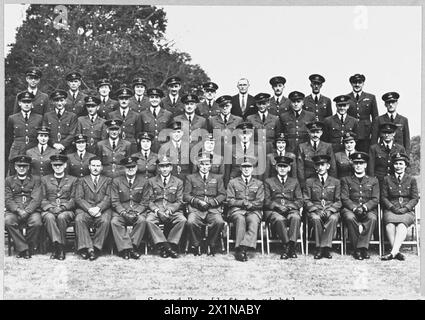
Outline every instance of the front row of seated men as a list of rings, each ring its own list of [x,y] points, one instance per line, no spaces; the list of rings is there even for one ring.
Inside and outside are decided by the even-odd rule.
[[[236,260],[248,261],[247,250],[255,249],[260,222],[264,218],[281,240],[281,259],[296,258],[295,245],[298,238],[301,221],[300,209],[304,207],[308,221],[314,232],[314,241],[316,246],[315,259],[332,258],[330,251],[340,215],[348,228],[349,239],[354,249],[353,258],[360,260],[369,258],[368,247],[377,222],[377,208],[380,196],[378,179],[366,175],[368,155],[362,152],[355,152],[350,156],[353,164],[354,174],[339,180],[328,175],[330,158],[327,154],[312,157],[317,175],[306,180],[306,187],[302,191],[298,179],[288,176],[293,158],[285,156],[275,156],[276,175],[263,182],[252,176],[256,159],[245,156],[241,161],[241,174],[231,180],[225,190],[222,176],[211,172],[211,156],[202,152],[197,159],[199,171],[186,177],[185,183],[171,173],[173,166],[169,157],[161,155],[157,162],[159,174],[148,179],[141,175],[137,175],[137,157],[126,157],[120,161],[125,168],[125,175],[113,179],[102,175],[103,166],[100,158],[94,155],[89,162],[90,175],[78,179],[66,173],[67,156],[59,154],[50,156],[53,173],[40,179],[28,173],[32,159],[26,155],[13,158],[16,174],[6,179],[6,202],[5,225],[13,240],[19,257],[28,259],[38,243],[41,227],[44,226],[53,244],[52,259],[65,260],[65,230],[74,219],[78,252],[83,259],[96,260],[111,228],[119,254],[124,259],[140,259],[139,247],[147,229],[152,241],[159,251],[161,257],[178,258],[177,248],[186,226],[194,254],[201,255],[202,226],[208,226],[209,254],[215,255],[219,235],[224,226],[223,208],[227,207],[227,219],[234,225],[236,234]],[[409,162],[407,155],[398,153],[392,157],[394,173],[385,177],[381,189],[381,200],[384,210],[383,220],[392,249],[382,260],[405,260],[399,249],[406,236],[407,227],[414,223],[414,208],[419,199],[416,180],[404,172]],[[89,230],[92,226],[96,230],[92,240]],[[25,237],[19,229],[24,225],[27,231]],[[183,203],[187,203],[185,216]],[[126,226],[132,226],[131,233]]]

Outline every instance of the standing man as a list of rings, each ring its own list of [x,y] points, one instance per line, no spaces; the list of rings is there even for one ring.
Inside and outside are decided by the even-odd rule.
[[[331,101],[328,97],[324,96],[320,93],[322,86],[325,81],[324,77],[318,74],[312,74],[309,78],[310,82],[310,86],[312,90],[312,94],[308,95],[304,100],[304,104],[303,109],[312,112],[315,116],[317,121],[323,121],[326,117],[332,116],[332,110]]]
[[[171,160],[166,156],[161,156],[158,161],[158,175],[149,179],[142,198],[148,203],[148,215],[146,220],[148,229],[154,244],[160,251],[160,256],[163,258],[171,257],[172,258],[178,258],[177,248],[186,223],[186,219],[181,209],[183,202],[183,182],[179,179],[171,174],[172,168]],[[164,224],[164,232],[158,227],[160,223]],[[167,238],[163,233],[168,232]]]
[[[307,179],[317,176],[316,167],[312,157],[319,155],[325,155],[329,156],[329,174],[335,177],[336,175],[336,167],[335,158],[331,144],[321,141],[320,139],[323,133],[324,124],[318,121],[316,122],[312,122],[306,125],[309,131],[310,140],[299,145],[298,145],[296,154],[297,156],[297,174],[301,187],[304,189]]]
[[[128,157],[121,160],[121,165],[125,166],[125,175],[113,179],[111,191],[111,201],[113,210],[112,214],[111,227],[112,231],[119,254],[123,259],[127,260],[131,258],[136,259],[140,259],[139,247],[146,230],[146,208],[145,201],[143,197],[143,190],[147,181],[143,176],[137,174],[137,164],[138,158],[134,157]],[[126,226],[133,226],[131,233],[127,230]]]
[[[183,199],[187,204],[188,216],[187,225],[189,237],[193,248],[194,255],[202,255],[200,244],[203,237],[201,231],[203,226],[208,228],[208,235],[207,242],[210,249],[209,255],[215,255],[217,239],[224,226],[224,221],[222,217],[223,210],[222,206],[223,202],[226,198],[226,192],[223,181],[222,176],[210,172],[211,168],[212,158],[208,153],[201,153],[196,161],[199,168],[199,172],[186,176]]]
[[[375,95],[363,91],[363,88],[365,80],[365,76],[361,74],[355,74],[349,78],[353,91],[347,95],[350,96],[348,115],[354,117],[359,121],[358,126],[358,138],[357,147],[359,151],[368,153],[371,142],[371,136],[372,122],[378,115],[378,109]]]
[[[166,83],[168,90],[168,95],[161,101],[162,107],[172,113],[172,118],[183,113],[184,113],[184,105],[180,99],[179,93],[181,89],[181,85],[182,81],[180,77],[174,76],[167,79]]]
[[[288,111],[280,115],[280,119],[283,132],[287,138],[287,145],[286,149],[290,152],[295,152],[297,145],[307,141],[309,136],[306,125],[308,123],[315,121],[315,117],[314,114],[308,111],[302,110],[303,105],[305,96],[302,92],[294,91],[289,94],[289,98],[291,102],[291,106]]]
[[[109,231],[111,218],[111,185],[112,179],[101,174],[103,170],[101,158],[94,156],[89,161],[89,165],[90,175],[81,178],[77,186],[75,199],[77,205],[75,223],[77,242],[77,249],[80,255],[84,260],[88,259],[91,261],[96,260],[100,251],[102,250],[104,243]],[[96,230],[92,241],[89,231],[90,226]]]
[[[397,128],[395,133],[394,142],[403,146],[408,153],[410,152],[410,134],[408,120],[407,118],[397,113],[396,111],[398,104],[399,94],[396,92],[388,92],[381,97],[384,102],[388,112],[376,118],[375,119],[372,124],[372,134],[371,143],[375,144],[379,142],[378,139],[380,136],[379,128],[382,123],[387,123],[391,122],[397,125]]]
[[[336,104],[337,111],[335,115],[327,117],[324,121],[325,129],[324,141],[331,143],[333,148],[334,153],[339,152],[344,150],[343,138],[346,132],[352,132],[357,134],[358,130],[358,125],[359,121],[351,116],[347,115],[347,111],[349,107],[350,97],[346,95],[341,95],[334,98],[333,100]]]
[[[270,104],[270,95],[266,93],[259,93],[254,97],[256,106],[259,111],[255,114],[247,116],[247,121],[252,123],[255,129],[257,141],[260,144],[266,145],[266,149],[268,153],[272,151],[273,143],[275,139],[281,131],[281,126],[279,116],[273,114],[269,112]]]
[[[265,219],[270,225],[273,230],[277,233],[282,243],[282,248],[281,259],[297,258],[295,249],[295,245],[299,236],[299,232],[301,221],[300,209],[303,205],[303,201],[301,188],[296,178],[289,177],[288,174],[291,169],[292,158],[284,156],[277,156],[275,159],[275,168],[277,175],[273,177],[266,179],[265,184],[265,212],[264,210]],[[289,233],[287,228],[289,225]]]
[[[76,152],[68,155],[68,173],[72,176],[79,178],[86,176],[90,174],[89,165],[89,159],[96,155],[87,151],[87,146],[88,136],[81,134],[77,134],[74,138],[74,143],[76,148]]]
[[[336,233],[336,229],[340,216],[339,212],[342,205],[340,197],[340,181],[337,179],[328,175],[328,171],[330,167],[329,163],[331,159],[328,155],[317,155],[312,158],[317,172],[317,176],[307,179],[306,185],[303,196],[309,221],[313,228],[315,237],[316,251],[313,259],[321,259],[324,257],[329,259],[333,258],[330,252],[332,245],[332,240]]]
[[[161,99],[164,95],[163,90],[156,88],[151,88],[147,90],[147,96],[148,96],[150,105],[149,108],[141,112],[140,115],[142,126],[142,131],[148,132],[153,136],[152,145],[152,151],[157,153],[160,147],[160,145],[166,141],[166,136],[160,136],[161,131],[167,128],[171,124],[173,120],[173,115],[171,111],[166,110],[160,106]]]
[[[102,164],[104,167],[105,176],[113,178],[122,174],[123,170],[122,166],[120,165],[120,161],[124,158],[130,156],[131,152],[131,142],[121,139],[120,138],[122,120],[107,120],[105,123],[107,127],[108,138],[105,139],[97,143],[98,155],[101,159]]]
[[[199,103],[197,110],[197,113],[208,121],[213,117],[220,114],[220,108],[218,104],[215,100],[216,91],[218,90],[218,86],[216,83],[212,82],[207,82],[202,85],[202,88],[203,86],[205,101]]]
[[[117,100],[111,99],[109,95],[112,89],[112,85],[109,79],[105,78],[101,79],[97,82],[97,88],[99,93],[100,103],[98,111],[98,115],[102,118],[104,119],[108,119],[108,115],[119,108],[119,104]]]
[[[274,95],[270,100],[270,106],[269,111],[271,114],[279,116],[285,112],[289,110],[291,101],[283,95],[283,91],[285,87],[286,79],[282,76],[275,76],[270,79],[269,82],[273,89]]]
[[[132,82],[132,88],[134,92],[134,94],[129,100],[129,108],[139,114],[150,106],[149,99],[145,94],[145,91],[147,87],[145,78],[140,77],[135,77]]]
[[[107,134],[106,130],[105,119],[99,116],[99,106],[100,102],[99,98],[91,95],[87,95],[84,99],[85,103],[84,105],[87,111],[87,115],[78,117],[77,134],[82,134],[88,136],[88,141],[87,150],[92,153],[97,153],[97,143],[102,140],[106,138]]]
[[[31,93],[34,97],[32,100],[33,109],[32,111],[43,116],[45,112],[49,111],[49,98],[47,94],[38,89],[38,85],[39,85],[42,74],[41,70],[35,67],[32,67],[26,70],[26,81],[28,85],[26,90],[18,93],[16,97],[13,110],[13,114],[17,113],[22,110],[19,101],[19,96],[26,92]]]
[[[377,222],[377,209],[379,201],[379,184],[377,178],[367,176],[366,171],[367,163],[369,156],[363,152],[355,152],[349,157],[352,161],[354,172],[353,176],[347,176],[341,179],[341,198],[343,206],[341,212],[346,225],[347,225],[350,241],[354,248],[353,257],[357,260],[369,259],[368,249],[370,241],[375,229]]]
[[[51,93],[50,98],[53,102],[54,110],[46,113],[43,118],[43,126],[48,126],[51,130],[49,139],[52,146],[60,153],[69,153],[71,150],[73,138],[76,134],[78,121],[77,116],[73,112],[67,111],[65,109],[67,94],[64,90],[56,90]]]
[[[235,258],[239,261],[248,261],[247,250],[256,248],[257,235],[260,223],[263,215],[264,189],[263,182],[252,177],[253,166],[256,161],[255,158],[247,157],[243,157],[240,161],[242,174],[230,181],[227,188],[228,216],[231,222],[235,225],[236,233],[236,238],[235,245],[236,249]]]
[[[52,173],[52,168],[50,164],[50,156],[58,153],[58,151],[48,145],[49,137],[51,131],[49,127],[42,126],[37,128],[37,138],[38,144],[34,147],[26,151],[26,155],[32,158],[31,165],[31,171],[30,171],[32,175],[41,177],[46,175]]]
[[[65,109],[70,112],[74,113],[77,117],[80,116],[85,115],[84,100],[86,95],[82,92],[80,90],[81,83],[82,77],[80,73],[73,71],[66,75],[66,79],[67,83],[69,89],[66,97],[66,102]]]
[[[242,78],[238,81],[237,86],[239,93],[232,97],[232,106],[231,113],[236,116],[242,117],[245,120],[248,116],[257,112],[255,105],[254,97],[248,94],[249,82],[247,78]]]
[[[54,173],[43,177],[41,181],[42,193],[41,209],[42,211],[41,215],[44,225],[53,244],[53,249],[50,258],[52,259],[65,260],[66,230],[69,224],[74,220],[75,214],[75,193],[78,180],[76,177],[68,175],[65,171],[67,166],[67,156],[58,154],[50,157],[50,162],[52,166]]]
[[[7,177],[5,181],[5,227],[12,238],[15,246],[15,250],[18,252],[17,257],[27,259],[31,258],[32,253],[38,244],[42,223],[40,214],[37,210],[41,202],[41,196],[40,179],[29,174],[29,170],[31,162],[31,157],[20,155],[11,160],[15,166],[15,175]],[[26,235],[24,236],[20,230],[21,225],[26,225]]]

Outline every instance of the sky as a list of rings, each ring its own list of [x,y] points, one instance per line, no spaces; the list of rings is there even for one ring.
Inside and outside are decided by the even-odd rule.
[[[281,75],[286,78],[285,96],[295,90],[310,94],[308,76],[313,73],[318,73],[327,78],[321,92],[332,99],[337,95],[349,93],[351,89],[348,78],[357,72],[366,75],[364,91],[376,95],[380,115],[386,111],[381,97],[385,92],[396,91],[400,94],[398,112],[409,119],[411,136],[420,134],[421,90],[421,8],[413,6],[408,7],[398,6],[346,6],[342,7],[322,6],[318,7],[310,6],[295,7],[285,6],[162,6],[167,14],[168,23],[166,38],[174,41],[174,48],[189,53],[192,58],[192,62],[201,66],[212,80],[220,86],[216,96],[227,94],[237,94],[236,83],[242,77],[248,78],[251,85],[249,91],[252,95],[262,92],[273,93],[268,81],[272,76]],[[5,44],[13,42],[16,29],[25,17],[23,6],[5,4]],[[8,48],[4,48],[5,55]]]

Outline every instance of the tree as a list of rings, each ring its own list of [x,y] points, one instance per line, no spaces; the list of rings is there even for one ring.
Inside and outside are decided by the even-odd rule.
[[[149,87],[163,86],[166,78],[173,75],[181,76],[184,80],[183,91],[187,91],[191,88],[210,79],[199,65],[193,65],[189,54],[175,50],[164,37],[167,25],[166,12],[154,6],[142,5],[133,6],[83,5],[56,6],[52,5],[30,5],[26,12],[26,19],[17,32],[16,39],[5,61],[5,74],[6,118],[12,111],[14,98],[18,92],[26,88],[24,72],[28,67],[37,66],[42,70],[43,76],[40,86],[41,90],[48,93],[57,88],[66,88],[65,74],[72,70],[78,70],[83,75],[82,91],[94,88],[97,80],[103,77],[109,77],[113,84],[113,91],[124,83],[130,84],[133,77],[137,75],[146,78]],[[66,8],[66,14],[58,12],[59,7]]]
[[[410,167],[409,169],[411,174],[416,176],[420,174],[420,136],[415,136],[411,138],[411,142],[410,161]]]

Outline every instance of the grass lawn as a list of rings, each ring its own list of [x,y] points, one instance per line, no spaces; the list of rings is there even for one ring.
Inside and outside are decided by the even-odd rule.
[[[348,255],[344,256],[334,253],[333,259],[314,260],[312,254],[307,257],[300,254],[298,259],[280,260],[278,254],[263,255],[259,253],[251,254],[251,259],[244,263],[236,261],[232,255],[219,254],[214,257],[186,255],[182,255],[180,259],[162,258],[150,254],[142,256],[140,260],[126,261],[116,256],[103,256],[93,262],[82,260],[72,253],[68,253],[65,261],[50,260],[48,255],[35,255],[30,261],[6,256],[4,267],[4,299],[248,299],[284,299],[288,298],[303,299],[328,297],[332,298],[389,299],[419,299],[420,274],[419,270],[420,258],[406,247],[406,261],[381,261],[376,253],[372,253],[371,260],[357,261]]]

